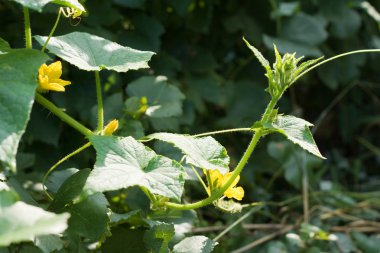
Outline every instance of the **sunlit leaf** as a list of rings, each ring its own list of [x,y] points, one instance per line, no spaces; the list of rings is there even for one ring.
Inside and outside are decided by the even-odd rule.
[[[212,170],[218,169],[223,174],[229,171],[229,157],[225,148],[218,142],[214,138],[210,137],[196,138],[190,136],[177,134],[165,133],[155,133],[147,137],[171,143],[182,151],[186,157],[186,162],[193,165],[203,169]]]
[[[11,0],[17,2],[26,7],[32,9],[39,11],[41,11],[43,7],[47,4],[51,2],[60,5],[69,7],[74,8],[81,11],[85,11],[84,7],[82,6],[78,0]]]
[[[284,135],[291,141],[314,155],[323,159],[325,159],[320,153],[311,133],[309,128],[312,124],[303,119],[292,116],[287,115],[283,116],[279,115],[276,119],[272,126],[275,130]]]
[[[147,68],[149,67],[147,63],[154,53],[147,51],[139,51],[128,47],[124,47],[116,43],[97,36],[81,32],[75,32],[65,35],[51,38],[46,48],[52,53],[74,65],[83,70],[92,71],[99,71],[103,69],[114,70],[118,72],[125,72],[142,68]],[[35,36],[36,40],[42,45],[44,44],[48,37],[44,36]]]
[[[130,137],[121,138],[101,136],[93,136],[90,139],[94,146],[97,153],[97,157],[94,170],[91,172],[86,184],[87,189],[93,191],[108,191],[117,190],[134,186],[139,186],[144,187],[152,193],[180,200],[183,191],[184,181],[184,174],[182,166],[177,162],[165,157],[158,155],[147,147]]]
[[[0,206],[0,246],[7,246],[13,243],[24,241],[29,241],[33,240],[35,236],[62,233],[67,227],[67,221],[69,217],[68,213],[58,214],[58,215],[44,210],[38,207],[30,205],[20,201],[18,201],[12,205],[4,207]]]
[[[39,66],[47,60],[47,56],[39,51],[28,49],[21,49],[17,50],[12,50],[8,53],[0,54],[0,113],[1,117],[0,126],[0,161],[4,163],[6,167],[15,170],[16,166],[16,162],[15,157],[17,152],[18,144],[25,130],[34,100],[34,96],[37,85],[37,75]]]
[[[208,253],[212,252],[214,248],[218,243],[204,236],[191,236],[193,237],[188,237],[184,239],[174,246],[173,251],[173,253]]]

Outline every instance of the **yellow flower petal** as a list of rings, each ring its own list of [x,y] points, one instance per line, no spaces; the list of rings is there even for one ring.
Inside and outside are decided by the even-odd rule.
[[[220,172],[219,170],[209,170],[210,177],[212,186],[213,188],[217,188],[221,186],[222,186],[222,182],[223,176]]]
[[[52,79],[51,82],[57,83],[63,86],[65,86],[71,84],[71,82],[70,81],[66,81],[61,79]]]
[[[47,88],[49,90],[61,92],[64,92],[65,90],[65,88],[61,85],[57,83],[48,83]]]
[[[207,191],[210,196],[210,183],[212,189],[219,188],[226,184],[233,174],[233,172],[229,172],[223,175],[217,170],[209,170],[210,179],[211,183],[209,181],[209,186],[207,190]],[[229,198],[234,198],[237,200],[241,200],[244,196],[244,189],[241,187],[235,187],[239,181],[240,179],[240,175],[238,175],[228,189],[224,192],[224,196],[228,197]],[[204,169],[204,173],[208,173],[205,171]]]
[[[62,74],[62,65],[60,61],[56,61],[48,66],[48,74],[50,79],[59,79],[59,78]]]
[[[234,199],[241,201],[244,196],[244,189],[241,187],[232,187],[234,188],[230,188],[225,191],[224,195],[229,198],[236,198]]]
[[[223,176],[221,184],[223,185],[228,181],[231,176],[232,176],[233,172],[229,172],[224,175]],[[240,179],[240,175],[239,174],[230,186],[231,189],[233,187],[236,186]]]
[[[65,86],[71,84],[71,82],[69,81],[63,80],[59,78],[62,74],[62,65],[60,61],[58,61],[49,65],[43,64],[40,67],[38,71],[38,82],[39,84],[37,90],[39,92],[46,92],[50,90],[62,92],[65,91],[64,85]]]

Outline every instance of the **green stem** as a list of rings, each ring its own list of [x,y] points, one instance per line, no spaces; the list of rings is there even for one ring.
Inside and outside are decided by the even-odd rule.
[[[233,182],[240,174],[247,162],[255,148],[262,135],[261,129],[254,134],[254,135],[248,147],[237,166],[229,179],[219,190],[214,192],[212,195],[207,198],[197,202],[189,204],[181,204],[170,202],[166,202],[165,205],[170,208],[182,210],[187,210],[196,209],[210,204],[222,196],[223,194]]]
[[[170,202],[166,202],[165,205],[169,208],[181,210],[187,210],[196,209],[210,204],[222,196],[224,193],[241,173],[247,163],[253,152],[260,139],[264,134],[260,128],[253,136],[246,150],[238,164],[232,173],[232,174],[227,182],[210,196],[207,198],[197,202],[188,204],[181,204]],[[265,111],[262,117],[261,122],[265,122],[269,119],[276,104],[279,98],[272,98]]]
[[[103,106],[102,93],[100,78],[99,71],[95,71],[96,90],[97,98],[97,104],[98,110],[97,108],[98,114],[98,122],[97,131],[99,131],[103,130],[104,118]]]
[[[342,57],[354,54],[365,53],[377,52],[380,53],[380,49],[366,49],[362,50],[358,50],[345,53],[337,55],[320,62],[313,66],[309,68],[297,76],[289,85],[290,86],[297,81],[297,80],[310,71],[328,62]]]
[[[201,134],[192,135],[192,137],[200,137],[212,135],[219,134],[228,133],[244,131],[250,132],[253,131],[251,128],[235,128],[233,129],[228,129],[215,131],[203,133]]]
[[[63,9],[59,8],[59,10],[57,18],[53,27],[48,37],[41,50],[41,52],[44,52],[46,47],[48,44],[50,40],[56,29],[60,19],[62,11],[61,10]]]
[[[305,152],[307,151],[303,151],[302,158],[301,168],[302,170],[302,186],[303,206],[304,223],[309,223],[310,219],[309,208],[309,182],[308,171],[307,171],[305,159],[306,154]]]
[[[26,48],[31,49],[32,47],[32,40],[31,29],[29,13],[29,9],[27,7],[23,7],[24,20],[25,38],[26,44]]]
[[[43,189],[45,193],[50,199],[51,200],[53,199],[51,195],[47,192],[45,184],[47,178],[54,169],[68,159],[73,156],[79,153],[85,149],[91,146],[91,143],[89,142],[85,144],[71,153],[67,155],[61,159],[48,170],[45,174],[43,178],[42,183]]]
[[[49,110],[59,118],[63,121],[65,122],[87,137],[93,135],[94,133],[90,130],[77,121],[67,114],[60,109],[51,102],[38,93],[36,93],[35,96],[36,101]]]
[[[271,100],[267,106],[267,109],[266,107],[265,112],[261,120],[262,123],[264,123],[268,122],[269,119],[275,106],[276,106],[277,102],[280,98],[280,97],[276,98],[272,98]]]

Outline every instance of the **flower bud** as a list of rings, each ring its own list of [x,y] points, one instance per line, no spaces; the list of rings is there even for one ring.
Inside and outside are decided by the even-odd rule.
[[[106,125],[103,131],[103,134],[108,136],[113,134],[118,128],[118,120],[115,119],[113,120]]]

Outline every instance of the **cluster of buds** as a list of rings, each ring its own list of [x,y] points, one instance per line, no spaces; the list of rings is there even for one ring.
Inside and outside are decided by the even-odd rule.
[[[291,86],[298,77],[310,67],[320,61],[323,57],[303,62],[299,65],[298,65],[303,58],[303,57],[296,58],[296,53],[291,54],[287,53],[281,56],[275,44],[274,48],[276,60],[271,69],[268,59],[267,61],[259,50],[254,47],[255,46],[250,45],[248,41],[244,39],[245,42],[249,48],[251,50],[262,65],[265,68],[267,77],[269,82],[269,86],[267,90],[272,97],[279,99],[285,91],[285,90]]]

